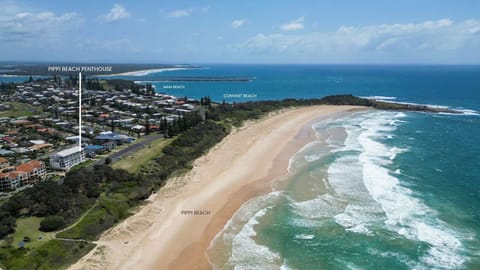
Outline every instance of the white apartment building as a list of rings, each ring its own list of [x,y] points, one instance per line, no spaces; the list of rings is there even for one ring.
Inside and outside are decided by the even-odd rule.
[[[85,161],[85,152],[82,148],[81,151],[78,146],[74,146],[74,147],[67,149],[61,151],[51,155],[49,161],[51,169],[63,170],[68,171],[72,167],[84,161]]]

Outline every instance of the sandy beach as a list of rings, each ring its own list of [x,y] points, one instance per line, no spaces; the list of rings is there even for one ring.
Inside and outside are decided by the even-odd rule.
[[[155,73],[163,72],[168,71],[187,70],[193,68],[185,67],[174,67],[170,68],[162,68],[150,69],[134,71],[127,72],[115,74],[103,75],[101,75],[105,77],[112,76],[144,76],[149,75]]]
[[[146,204],[135,214],[103,234],[97,243],[98,246],[69,269],[211,269],[205,253],[211,241],[243,203],[252,198],[270,191],[272,180],[281,178],[288,173],[287,168],[290,157],[312,139],[313,133],[311,127],[312,122],[362,108],[353,106],[313,106],[283,111],[256,122],[251,122],[233,132],[207,154],[195,161],[193,170],[185,176],[173,179],[159,192],[151,196]]]

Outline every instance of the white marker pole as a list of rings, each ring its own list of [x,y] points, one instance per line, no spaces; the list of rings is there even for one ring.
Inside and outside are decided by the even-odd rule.
[[[82,75],[80,71],[79,74],[79,150],[81,153],[82,147],[82,95],[81,97],[82,91]]]

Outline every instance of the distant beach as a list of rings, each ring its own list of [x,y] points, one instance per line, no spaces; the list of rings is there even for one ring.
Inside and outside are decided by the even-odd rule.
[[[84,75],[93,76],[109,77],[112,76],[145,76],[151,74],[167,71],[173,71],[189,69],[196,69],[200,68],[199,66],[180,64],[169,65],[165,64],[132,64],[110,63],[91,63],[87,64],[83,63],[58,63],[40,62],[35,64],[17,63],[1,67],[0,73],[2,77],[14,75],[27,77],[32,76],[51,76],[55,75],[68,76],[81,71]]]
[[[234,131],[206,155],[196,161],[193,170],[186,176],[173,179],[158,193],[149,198],[149,203],[134,215],[107,232],[97,241],[98,246],[74,265],[70,269],[143,269],[211,269],[205,253],[214,237],[224,226],[242,204],[254,197],[270,192],[272,181],[287,176],[290,157],[315,137],[311,126],[312,122],[357,110],[363,108],[352,106],[313,106],[279,112],[261,121],[249,123],[239,129]]]
[[[151,74],[163,72],[168,71],[172,71],[185,70],[194,69],[191,67],[177,67],[173,68],[164,68],[150,69],[134,71],[127,72],[116,74],[102,75],[100,75],[104,77],[117,76],[145,76]]]

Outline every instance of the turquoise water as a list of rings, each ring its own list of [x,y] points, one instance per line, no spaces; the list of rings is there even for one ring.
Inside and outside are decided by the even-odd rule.
[[[383,99],[448,107],[464,111],[463,115],[457,115],[369,111],[322,122],[313,126],[320,137],[291,158],[289,179],[276,180],[272,186],[272,193],[250,200],[237,212],[212,244],[208,254],[213,265],[220,269],[480,269],[480,115],[480,66],[323,66],[205,65],[206,69],[172,71],[141,76],[119,77],[140,81],[157,80],[165,76],[255,76],[253,82],[154,82],[157,91],[180,96],[199,98],[207,95],[218,101],[224,100],[224,94],[240,93],[255,94],[255,98],[225,98],[227,102],[272,99],[321,97],[325,95],[349,93],[360,96],[378,96]]]

